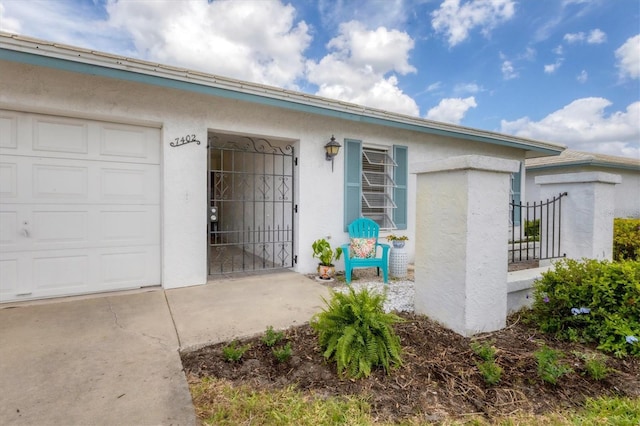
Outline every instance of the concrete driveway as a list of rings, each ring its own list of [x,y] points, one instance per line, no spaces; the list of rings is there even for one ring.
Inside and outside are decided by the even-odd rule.
[[[290,272],[241,278],[227,279],[201,286],[165,291],[161,289],[81,298],[72,298],[10,306],[0,307],[0,423],[10,425],[32,424],[65,425],[191,425],[196,423],[194,410],[179,356],[179,348],[196,348],[207,344],[260,333],[270,324],[276,329],[304,323],[323,306],[321,298],[330,295],[327,288],[301,275]]]

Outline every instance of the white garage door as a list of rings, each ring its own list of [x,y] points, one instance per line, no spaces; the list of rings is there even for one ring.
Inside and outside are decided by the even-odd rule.
[[[153,128],[62,117],[0,110],[0,302],[33,299],[126,289],[160,284],[160,255],[159,168],[160,130]]]

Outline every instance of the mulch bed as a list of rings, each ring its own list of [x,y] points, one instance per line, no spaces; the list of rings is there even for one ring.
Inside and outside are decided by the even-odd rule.
[[[235,384],[249,385],[257,389],[272,389],[295,385],[300,391],[311,391],[319,397],[350,395],[366,395],[374,417],[381,421],[397,422],[415,415],[429,421],[438,421],[449,417],[459,418],[475,413],[491,418],[522,412],[540,414],[559,409],[574,409],[582,405],[586,398],[604,395],[640,397],[640,359],[630,357],[622,359],[606,357],[607,366],[615,370],[602,381],[593,380],[586,374],[583,359],[573,352],[593,352],[593,348],[557,341],[550,337],[542,335],[515,315],[509,318],[509,325],[502,330],[469,338],[462,337],[425,317],[408,313],[401,313],[405,321],[394,326],[403,346],[403,366],[388,375],[377,369],[369,378],[358,380],[340,379],[337,375],[335,365],[326,363],[317,344],[317,336],[308,325],[296,326],[285,331],[285,341],[291,342],[294,356],[287,362],[279,363],[261,340],[261,336],[240,341],[252,345],[239,363],[225,362],[221,350],[229,343],[223,343],[182,354],[184,369],[190,380],[208,377],[224,378]],[[548,384],[537,376],[537,364],[533,355],[543,344],[562,350],[565,355],[563,362],[575,371],[561,378],[557,385]],[[469,346],[472,341],[489,342],[497,349],[497,363],[503,370],[500,382],[493,386],[486,385],[477,367],[478,358]]]

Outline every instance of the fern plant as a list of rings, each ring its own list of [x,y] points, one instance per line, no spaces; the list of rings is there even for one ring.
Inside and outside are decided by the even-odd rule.
[[[311,326],[318,334],[320,347],[324,352],[325,359],[336,362],[339,377],[361,378],[369,376],[374,367],[382,366],[387,374],[391,368],[402,365],[400,340],[393,329],[392,325],[403,320],[393,313],[385,313],[383,307],[385,295],[370,292],[366,289],[357,292],[351,287],[348,293],[335,292],[329,301],[325,300],[325,309],[311,319]]]

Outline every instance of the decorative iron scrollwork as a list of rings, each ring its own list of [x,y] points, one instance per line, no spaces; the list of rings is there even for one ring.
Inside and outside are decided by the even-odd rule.
[[[202,143],[197,139],[195,134],[189,134],[191,135],[187,135],[180,138],[175,138],[173,142],[169,142],[171,147],[176,147],[184,145],[195,142],[198,146]]]
[[[219,136],[214,136],[209,139],[209,146],[220,149],[231,149],[249,152],[272,154],[289,155],[289,156],[293,154],[293,146],[289,144],[282,146],[273,146],[267,139],[261,138],[256,139],[246,136],[239,137],[240,140],[220,140]]]

